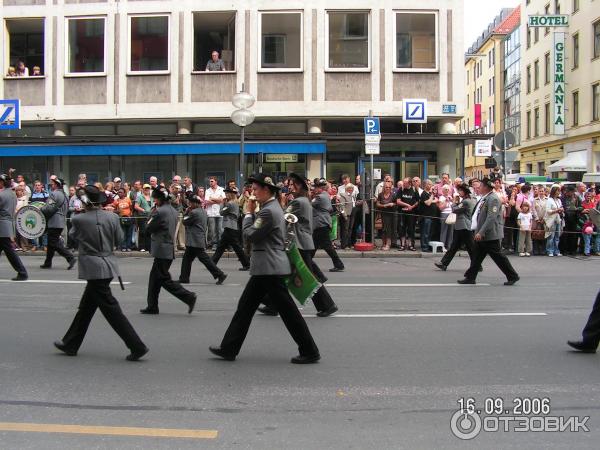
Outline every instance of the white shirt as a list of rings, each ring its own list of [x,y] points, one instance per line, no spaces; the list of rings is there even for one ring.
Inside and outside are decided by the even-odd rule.
[[[479,200],[477,204],[474,212],[471,219],[471,230],[474,231],[477,229],[478,221],[478,216],[481,208],[486,197],[488,196],[493,192],[490,192],[484,196]]]
[[[517,219],[520,223],[520,230],[525,231],[531,231],[532,217],[532,213],[529,213],[531,212],[525,213],[522,212],[518,214]]]
[[[225,194],[223,188],[218,186],[214,189],[210,188],[206,189],[205,196],[205,200],[209,201],[211,197],[217,197],[215,198],[225,199]],[[207,217],[219,217],[220,215],[221,204],[211,204],[206,207]]]

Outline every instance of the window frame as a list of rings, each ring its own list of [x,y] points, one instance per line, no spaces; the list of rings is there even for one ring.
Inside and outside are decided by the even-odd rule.
[[[550,102],[546,102],[544,105],[544,135],[549,135],[551,132],[552,125],[551,120],[551,106]]]
[[[258,42],[257,49],[257,73],[300,73],[304,72],[304,10],[258,10],[257,26],[258,28],[257,38]],[[262,67],[263,34],[262,31],[262,18],[263,14],[300,14],[300,67],[298,68]],[[269,35],[278,35],[278,33],[272,33]]]
[[[552,61],[551,57],[550,52],[546,52],[544,55],[544,84],[545,86],[550,84],[552,77]]]
[[[127,33],[127,65],[126,76],[147,75],[171,75],[171,49],[172,51],[171,42],[171,13],[133,13],[128,14]],[[132,29],[132,19],[143,17],[167,17],[167,70],[145,70],[135,71],[131,70],[131,65],[132,61],[131,57],[132,41],[131,37]]]
[[[327,9],[325,12],[325,37],[324,41],[325,47],[325,63],[324,72],[358,72],[367,73],[372,71],[372,17],[371,10],[365,9],[358,9],[354,10],[344,9],[339,10],[333,9]],[[368,30],[367,37],[367,67],[357,68],[333,68],[329,66],[329,48],[330,44],[329,21],[329,13],[366,13],[368,17],[367,26]]]
[[[591,101],[592,99],[591,112],[592,114],[591,121],[594,122],[600,121],[600,82],[592,83]],[[596,103],[595,95],[594,91],[595,89],[599,98],[598,103]]]
[[[533,69],[533,77],[534,91],[539,89],[540,85],[540,66],[539,59],[534,60]]]
[[[196,46],[195,37],[194,16],[197,14],[208,14],[231,13],[234,17],[234,29],[236,38],[234,40],[234,45],[237,44],[238,20],[238,10],[226,10],[202,11],[194,10],[191,12],[192,16],[192,21],[191,34],[190,38],[192,43],[192,67],[191,74],[194,75],[205,74],[209,75],[220,74],[232,74],[237,72],[238,64],[238,56],[237,45],[234,49],[234,56],[233,60],[234,68],[233,70],[216,71],[212,72],[204,69],[198,70],[194,70],[195,44]],[[221,60],[222,58],[222,54],[220,54]],[[206,63],[202,66],[206,67]]]
[[[572,92],[572,127],[578,127],[579,125],[579,91],[577,90]]]
[[[440,71],[440,63],[439,59],[440,51],[440,42],[439,35],[440,37],[439,22],[439,10],[420,10],[398,9],[393,9],[393,34],[392,38],[393,42],[392,46],[393,54],[393,72],[400,73],[412,72],[421,73],[436,73]],[[397,14],[433,14],[435,19],[434,39],[435,41],[435,68],[397,68]]]
[[[580,50],[580,35],[578,30],[571,35],[572,57],[572,65],[571,70],[575,70],[579,68]]]
[[[597,59],[600,58],[600,38],[598,41],[598,46],[596,46],[597,41],[596,40],[596,36],[595,31],[596,27],[598,27],[598,31],[600,35],[600,19],[596,19],[598,20],[593,21],[591,25],[592,25],[592,34],[591,32],[592,40],[591,46],[592,54],[592,61]]]
[[[108,24],[108,15],[92,15],[90,16],[68,16],[64,18],[65,27],[65,58],[64,77],[98,77],[107,76],[108,72],[107,68],[107,64],[109,60],[108,55],[108,38],[107,34]],[[70,56],[69,33],[69,29],[70,21],[75,20],[93,20],[95,19],[102,19],[104,22],[104,39],[103,53],[104,51],[103,71],[99,72],[70,72]]]
[[[47,36],[46,34],[48,22],[46,17],[33,16],[31,17],[3,17],[1,21],[2,23],[5,49],[4,56],[4,70],[1,77],[6,80],[40,79],[46,78],[47,72],[44,70],[42,75],[32,75],[31,73],[26,77],[11,77],[7,76],[9,67],[11,66],[10,53],[10,45],[11,35],[8,24],[9,21],[16,21],[24,19],[40,20],[42,24],[42,46],[44,58],[43,59],[44,63],[43,65],[45,70],[48,65],[46,57],[46,44]]]

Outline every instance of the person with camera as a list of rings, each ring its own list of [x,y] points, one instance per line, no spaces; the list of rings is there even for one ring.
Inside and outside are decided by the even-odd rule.
[[[50,182],[51,191],[46,204],[42,209],[43,214],[46,216],[47,226],[48,243],[45,262],[39,267],[43,269],[50,269],[52,266],[52,261],[55,253],[57,253],[65,258],[68,264],[68,270],[72,269],[76,263],[76,259],[72,253],[66,249],[62,240],[61,235],[66,225],[66,217],[69,205],[68,200],[63,190],[64,180],[55,176]]]

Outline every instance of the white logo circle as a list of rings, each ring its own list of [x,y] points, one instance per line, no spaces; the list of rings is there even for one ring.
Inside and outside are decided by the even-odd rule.
[[[462,411],[463,410],[458,410],[453,415],[451,419],[451,432],[458,438],[464,440],[470,440],[475,438],[480,433],[482,424],[480,416],[476,413],[469,414]]]

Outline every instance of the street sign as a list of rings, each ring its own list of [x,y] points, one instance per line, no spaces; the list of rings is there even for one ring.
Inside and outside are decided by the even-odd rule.
[[[403,99],[403,114],[402,119],[403,123],[427,123],[427,99]]]
[[[498,133],[494,137],[494,144],[497,149],[501,151],[508,149],[515,145],[516,141],[515,137],[513,133],[509,131],[503,131]]]
[[[475,155],[473,156],[480,157],[484,156],[489,158],[492,154],[492,144],[491,140],[476,140],[475,143]]]
[[[456,105],[454,104],[443,104],[442,107],[442,113],[445,114],[456,114]]]
[[[373,117],[364,117],[364,124],[365,144],[379,144],[381,137],[380,126],[380,122],[379,118]]]
[[[365,143],[365,154],[368,155],[376,155],[380,154],[380,144],[378,143]]]
[[[0,100],[0,130],[4,130],[21,129],[20,112],[20,100],[16,99],[8,99],[4,100]]]
[[[528,27],[567,27],[569,24],[569,15],[529,15],[528,18]]]

